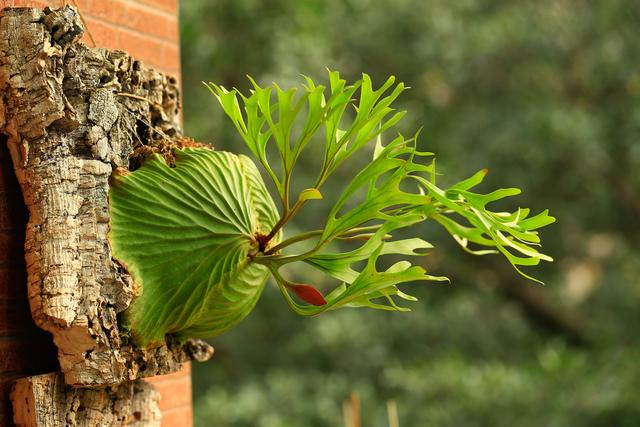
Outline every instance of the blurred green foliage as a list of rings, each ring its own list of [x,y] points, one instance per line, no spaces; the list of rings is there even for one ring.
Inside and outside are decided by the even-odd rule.
[[[194,366],[194,395],[197,426],[337,426],[342,424],[342,402],[353,390],[361,394],[364,426],[386,426],[385,401],[397,400],[401,426],[640,426],[640,335],[634,328],[640,324],[640,95],[640,9],[635,1],[499,0],[186,0],[181,2],[182,48],[185,132],[191,137],[211,142],[219,149],[244,151],[233,127],[201,81],[210,81],[247,90],[249,73],[263,83],[277,81],[282,87],[299,83],[301,73],[322,81],[326,67],[338,70],[350,81],[367,71],[378,85],[390,74],[412,87],[397,103],[409,112],[401,124],[406,135],[423,126],[422,149],[436,152],[447,185],[486,166],[490,171],[485,189],[511,185],[525,190],[517,204],[550,209],[559,221],[542,232],[545,249],[557,262],[537,268],[535,274],[548,284],[544,287],[522,280],[499,256],[476,258],[463,252],[438,229],[425,229],[424,237],[437,247],[424,261],[432,274],[448,273],[454,284],[417,286],[418,303],[409,314],[348,310],[305,320],[290,312],[275,288],[268,289],[252,315],[240,327],[212,341],[218,352],[211,362]],[[299,227],[321,221],[322,213],[308,210]]]

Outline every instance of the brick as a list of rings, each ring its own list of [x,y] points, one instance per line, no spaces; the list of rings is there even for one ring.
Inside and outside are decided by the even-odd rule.
[[[83,12],[87,18],[99,19],[117,26],[130,29],[139,33],[156,37],[160,39],[177,42],[179,37],[177,17],[173,14],[159,11],[146,5],[123,0],[101,1],[93,0],[87,3],[87,7]]]
[[[13,424],[8,424],[8,420],[12,420],[12,412],[10,398],[10,392],[14,381],[19,378],[19,375],[12,374],[8,375],[4,375],[0,374],[0,426],[11,425]]]
[[[161,62],[163,65],[163,69],[167,70],[171,70],[171,72],[166,74],[174,75],[176,76],[180,74],[180,50],[178,46],[166,43],[162,47]]]
[[[0,301],[0,336],[19,335],[25,335],[31,333],[39,333],[40,331],[35,324],[32,318],[28,303],[26,299],[15,301]]]
[[[148,378],[145,380],[152,384],[161,395],[160,408],[163,411],[186,405],[190,406],[192,398],[191,383],[191,366],[187,362],[181,371],[166,375]]]
[[[0,138],[0,239],[15,239],[15,236],[7,237],[14,232],[18,235],[23,235],[27,218],[27,211],[23,201],[20,189],[16,178],[13,171],[13,166],[11,162],[9,152],[5,142],[5,138]],[[7,243],[0,242],[0,261],[6,257],[4,251]]]
[[[69,4],[74,5],[73,0],[0,0],[0,7],[34,7],[43,8],[47,6],[54,8],[60,7],[64,4]],[[79,7],[83,7],[83,4],[87,3],[88,0],[76,0]]]
[[[103,47],[112,49],[116,48],[120,48],[120,30],[113,26],[106,24],[103,21],[85,16],[85,20],[87,31],[83,37],[83,42],[90,45],[89,31],[95,42],[97,47]]]
[[[177,17],[171,15],[177,11],[177,1],[148,1],[140,2],[120,0],[77,0],[82,11],[87,27],[94,39],[97,46],[126,51],[136,58],[141,60],[147,65],[173,75],[180,74],[179,39],[179,30]],[[82,41],[90,44],[90,38],[86,34]]]
[[[0,146],[0,162],[4,162],[10,159],[9,149],[5,146]],[[0,144],[6,144],[7,140],[8,139],[6,135],[1,135],[0,133]]]
[[[127,52],[135,58],[143,61],[148,66],[159,68],[167,68],[160,58],[163,47],[163,42],[159,40],[123,29],[121,32],[118,48]]]
[[[159,406],[162,411],[179,407],[191,404],[191,382],[187,376],[176,380],[159,382],[154,384],[154,386],[161,396],[161,398]]]
[[[27,299],[27,275],[23,265],[17,266],[4,264],[0,264],[0,301],[4,301],[20,299]]]
[[[77,7],[83,15],[85,15],[90,3],[93,0],[65,0],[67,4],[69,4]]]
[[[26,299],[27,295],[27,274],[23,263],[14,265],[8,264],[0,264],[0,300]]]
[[[5,338],[0,338],[0,354],[2,354],[2,358],[0,358],[0,373],[9,372],[21,372],[31,374],[41,373],[58,370],[56,355],[52,340],[48,334],[39,331],[28,334],[28,337],[11,339]]]
[[[178,0],[134,0],[138,3],[156,7],[167,11],[171,13],[177,14],[178,10]]]
[[[190,363],[185,363],[180,371],[169,374],[157,376],[146,378],[147,381],[153,384],[166,381],[171,381],[185,377],[190,378],[191,372],[191,367]]]
[[[154,386],[161,396],[159,405],[162,413],[162,427],[192,427],[191,388],[191,368],[190,364],[185,364],[184,368],[178,372],[166,375],[145,379]]]
[[[18,234],[0,231],[0,263],[11,265],[17,263],[22,256],[23,252],[24,238]]]
[[[162,416],[161,427],[192,427],[192,411],[190,406],[186,406],[184,407],[163,411],[162,412]]]
[[[15,233],[20,235],[24,234],[28,214],[22,198],[22,194],[16,189],[0,189],[0,233]]]
[[[17,183],[13,170],[13,166],[10,158],[8,153],[7,146],[0,148],[0,151],[6,152],[7,157],[3,156],[0,157],[0,188],[2,188],[9,183]],[[4,140],[0,140],[0,144],[5,144]]]
[[[51,0],[47,1],[24,0],[14,0],[13,7],[30,7],[43,8],[47,6],[56,7],[60,7],[60,1]]]
[[[114,0],[113,1],[105,0],[92,0],[87,2],[83,11],[83,15],[85,15],[85,19],[89,17],[106,21],[113,24],[116,24],[124,22],[126,16],[122,2]]]
[[[125,21],[116,23],[127,28],[135,30],[145,34],[150,35],[172,42],[177,43],[179,38],[179,33],[177,17],[173,15],[159,13],[155,10],[146,6],[142,6],[135,3],[125,3],[124,11]]]
[[[4,159],[0,158],[0,191],[5,191],[8,193],[16,192],[20,193],[19,186],[13,172],[13,167],[10,160],[5,161]],[[4,144],[4,142],[0,140],[0,144]],[[0,151],[2,148],[0,145]]]
[[[87,25],[93,36],[97,46],[126,51],[135,58],[143,61],[145,65],[155,68],[172,75],[179,75],[180,71],[180,57],[178,45],[173,43],[165,42],[152,36],[148,36],[131,30],[120,28],[108,23],[92,18],[86,17]],[[83,40],[86,42],[90,40],[86,34]]]
[[[0,190],[7,188],[18,188],[18,184],[15,175],[13,171],[13,166],[8,149],[6,145],[5,138],[0,138]]]

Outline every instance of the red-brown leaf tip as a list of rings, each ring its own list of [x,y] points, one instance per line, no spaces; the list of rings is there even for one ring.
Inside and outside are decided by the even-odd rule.
[[[309,285],[301,284],[290,284],[286,286],[293,291],[299,298],[308,303],[317,306],[321,306],[327,303],[323,295],[317,290],[313,287]]]

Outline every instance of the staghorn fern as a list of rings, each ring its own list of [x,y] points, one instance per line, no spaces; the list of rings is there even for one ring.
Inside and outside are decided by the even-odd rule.
[[[215,336],[238,324],[254,307],[270,274],[290,307],[300,315],[312,315],[346,306],[408,311],[397,300],[417,300],[396,287],[406,282],[443,281],[447,278],[430,275],[411,261],[433,246],[419,237],[393,240],[393,232],[432,219],[441,224],[465,250],[475,254],[502,253],[520,274],[535,281],[518,269],[552,259],[536,250],[540,240],[536,230],[555,221],[546,211],[530,217],[530,209],[519,209],[513,213],[489,211],[487,204],[519,193],[518,189],[500,189],[485,195],[471,191],[484,179],[486,169],[444,190],[437,187],[433,153],[417,151],[417,133],[412,139],[397,135],[385,144],[380,137],[405,115],[390,105],[406,89],[402,83],[395,85],[393,76],[375,91],[368,75],[348,86],[337,72],[329,71],[329,90],[306,77],[300,95],[297,88],[283,90],[275,84],[264,88],[252,81],[253,89],[248,96],[211,83],[207,85],[233,123],[253,155],[274,184],[282,210],[277,209],[254,163],[247,157],[200,147],[175,148],[173,168],[159,155],[152,155],[138,171],[115,175],[110,192],[111,228],[109,236],[114,258],[126,266],[141,291],[125,314],[124,323],[140,346],[162,341],[169,332],[182,338]],[[306,203],[321,203],[323,183],[348,159],[374,142],[373,159],[351,180],[330,210],[323,228],[282,239],[283,228]],[[292,197],[291,180],[294,167],[308,144],[321,144],[324,138],[324,155],[314,184]],[[280,271],[283,265],[303,261],[337,281],[338,285],[325,296],[311,285],[289,282]],[[329,251],[331,243],[344,240],[363,243],[351,251]],[[379,257],[396,254],[406,259],[380,270]],[[311,241],[310,250],[292,251],[300,241]],[[267,150],[277,153],[278,169],[271,165]],[[354,118],[349,122],[344,111],[354,108]]]

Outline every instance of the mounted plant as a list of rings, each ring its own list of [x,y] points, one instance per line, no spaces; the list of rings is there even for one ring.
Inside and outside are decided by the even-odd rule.
[[[158,154],[151,155],[140,168],[131,173],[115,175],[110,191],[111,229],[109,236],[114,258],[126,266],[141,292],[125,314],[124,323],[141,346],[159,342],[169,333],[185,338],[215,336],[236,325],[253,309],[269,276],[273,277],[289,306],[297,313],[307,316],[342,307],[368,307],[387,310],[407,311],[397,300],[417,300],[396,287],[403,283],[448,280],[444,277],[428,275],[425,269],[410,262],[432,246],[422,238],[394,239],[394,231],[412,226],[415,233],[423,232],[417,225],[431,218],[443,226],[466,251],[476,254],[502,253],[520,274],[535,281],[518,268],[552,260],[535,249],[541,241],[536,230],[555,221],[546,211],[530,217],[530,210],[521,208],[513,212],[491,212],[487,204],[521,192],[511,187],[482,195],[471,190],[483,181],[486,169],[444,190],[437,186],[433,153],[417,151],[417,134],[409,139],[398,134],[385,141],[381,136],[396,125],[405,113],[390,106],[405,89],[402,83],[395,85],[393,76],[375,91],[368,75],[348,86],[337,72],[329,72],[329,90],[306,77],[303,87],[283,90],[275,84],[264,88],[254,82],[249,96],[211,83],[207,85],[237,129],[256,160],[274,185],[280,206],[278,211],[253,161],[248,157],[200,147],[174,149],[172,165]],[[329,212],[322,228],[283,237],[289,223],[306,203],[323,204],[323,184],[353,155],[373,152],[371,159],[346,186],[336,201],[325,208]],[[313,185],[299,192],[292,191],[292,174],[300,157],[310,152],[309,144],[323,144],[323,156]],[[292,263],[306,263],[336,281],[336,287],[325,295],[310,284],[295,283],[283,276],[282,267]],[[380,258],[389,254],[407,258],[383,269]],[[335,242],[359,243],[354,249],[342,252]],[[304,241],[308,246],[303,250],[295,250]]]

